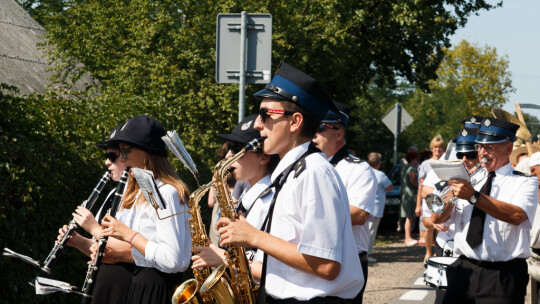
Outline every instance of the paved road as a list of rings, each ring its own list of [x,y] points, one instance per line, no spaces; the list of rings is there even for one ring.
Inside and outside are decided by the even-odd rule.
[[[424,269],[422,261],[425,253],[425,247],[418,246],[406,247],[403,243],[402,235],[396,232],[383,232],[374,247],[372,256],[377,259],[377,262],[369,264],[368,275],[368,281],[364,295],[364,303],[371,304],[389,303],[394,304],[431,303],[435,303],[435,297],[436,289],[425,285],[423,277]],[[527,295],[525,303],[530,303],[530,295]]]

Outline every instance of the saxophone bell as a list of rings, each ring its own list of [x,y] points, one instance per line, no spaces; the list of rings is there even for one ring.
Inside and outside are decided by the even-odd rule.
[[[199,282],[195,279],[191,279],[186,281],[177,288],[174,293],[172,299],[172,304],[204,304],[203,300],[198,292],[199,288]]]

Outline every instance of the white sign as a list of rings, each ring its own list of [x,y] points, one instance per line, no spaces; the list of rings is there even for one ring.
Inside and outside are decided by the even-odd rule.
[[[401,120],[400,129],[399,133],[403,132],[414,120],[408,112],[397,102],[394,107],[383,116],[381,120],[390,130],[396,136],[396,126],[398,118],[397,119],[398,111],[398,107],[402,108],[401,109]]]

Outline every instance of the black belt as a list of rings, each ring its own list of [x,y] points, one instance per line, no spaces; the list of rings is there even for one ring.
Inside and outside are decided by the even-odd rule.
[[[485,261],[473,259],[467,257],[460,254],[459,258],[477,266],[489,268],[492,267],[496,268],[497,267],[506,266],[519,263],[524,263],[526,259],[522,258],[515,258],[511,260],[507,261]]]

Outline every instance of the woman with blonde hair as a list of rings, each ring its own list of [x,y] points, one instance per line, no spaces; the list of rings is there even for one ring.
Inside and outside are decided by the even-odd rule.
[[[122,241],[132,248],[131,257],[136,265],[128,296],[128,303],[170,303],[175,287],[183,281],[182,272],[190,265],[191,239],[188,223],[188,212],[170,217],[169,216],[189,209],[187,199],[189,195],[187,187],[178,177],[174,169],[167,159],[167,151],[161,137],[165,135],[165,129],[154,119],[147,116],[138,116],[132,118],[120,128],[119,132],[114,141],[118,143],[121,159],[127,167],[144,169],[152,171],[159,191],[159,195],[166,209],[155,210],[145,199],[139,187],[132,174],[123,197],[122,209],[128,209],[132,214],[130,223],[125,224],[108,215],[104,217],[102,224],[104,228],[102,235],[113,237]],[[120,257],[121,253],[108,251],[104,259],[125,259],[125,257]]]

